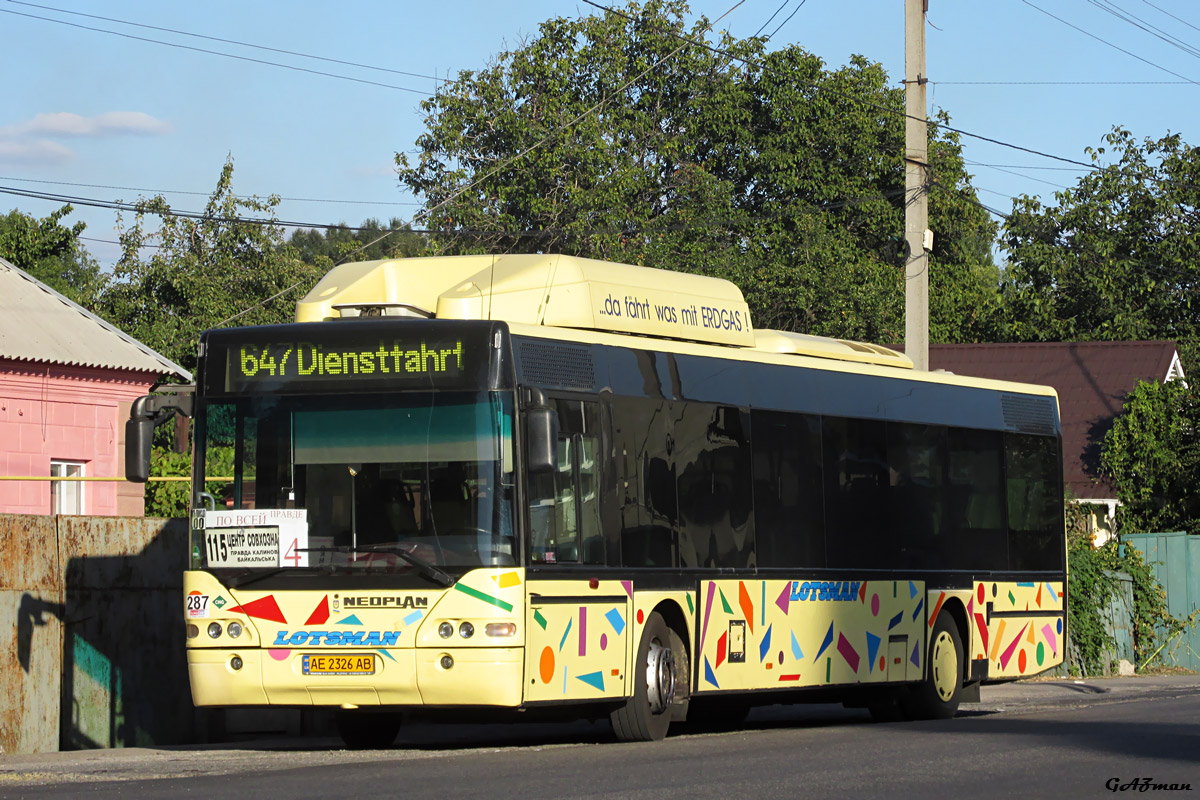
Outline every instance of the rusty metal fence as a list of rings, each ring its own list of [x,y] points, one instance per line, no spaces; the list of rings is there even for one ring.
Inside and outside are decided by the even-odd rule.
[[[183,626],[180,620],[182,573],[187,562],[187,521],[121,517],[0,515],[0,629],[13,632],[0,664],[0,745],[4,752],[42,752],[67,749],[185,743],[195,740],[196,721],[187,681]]]

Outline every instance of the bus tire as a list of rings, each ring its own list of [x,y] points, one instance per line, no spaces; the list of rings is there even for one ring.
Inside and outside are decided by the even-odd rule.
[[[912,687],[901,701],[908,719],[949,719],[955,715],[959,706],[962,692],[964,659],[961,638],[956,624],[950,614],[942,613],[936,620],[928,649],[925,679],[919,684]]]
[[[610,714],[610,719],[615,734],[619,741],[657,741],[665,738],[671,720],[676,678],[675,655],[672,649],[672,641],[677,640],[659,613],[653,611],[647,619],[638,648],[633,677],[632,696]]]
[[[343,742],[348,749],[377,749],[389,747],[393,744],[401,726],[401,713],[391,712],[338,711],[335,720],[338,733]]]

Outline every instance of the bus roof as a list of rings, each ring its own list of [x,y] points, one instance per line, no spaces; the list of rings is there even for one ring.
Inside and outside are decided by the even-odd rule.
[[[495,319],[512,323],[648,336],[769,352],[911,368],[913,363],[901,353],[875,345],[787,332],[754,329],[745,299],[736,285],[724,279],[556,254],[508,254],[395,259],[348,263],[333,268],[297,305],[296,321],[303,322],[362,316],[390,316],[468,320]]]

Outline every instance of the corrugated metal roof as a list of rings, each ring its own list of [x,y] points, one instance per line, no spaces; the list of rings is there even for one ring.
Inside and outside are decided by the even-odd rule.
[[[174,375],[189,381],[193,378],[190,372],[50,288],[0,257],[0,357],[33,362],[106,368]]]
[[[1165,382],[1169,377],[1180,377],[1176,343],[1169,341],[1127,341],[1118,342],[1014,343],[986,344],[932,344],[929,348],[930,369],[945,369],[956,374],[1053,386],[1059,395],[1064,450],[1064,479],[1074,496],[1081,499],[1116,498],[1115,489],[1098,477],[1100,446],[1115,417],[1121,412],[1126,395],[1141,381]]]

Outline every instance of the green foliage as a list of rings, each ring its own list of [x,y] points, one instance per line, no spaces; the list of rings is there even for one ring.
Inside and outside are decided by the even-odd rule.
[[[466,71],[423,105],[428,123],[414,154],[396,154],[401,183],[425,201],[431,253],[556,252],[726,277],[742,287],[758,326],[889,342],[903,339],[904,185],[902,96],[879,65],[857,57],[844,69],[825,70],[820,59],[794,45],[768,53],[761,38],[719,37],[718,47],[750,62],[750,66],[697,45],[681,46],[680,36],[703,40],[709,24],[703,17],[688,29],[688,7],[679,0],[655,0],[626,6],[630,19],[614,14],[547,20],[530,41],[479,71]],[[989,253],[995,227],[975,202],[956,137],[935,132],[930,149],[936,191],[931,198],[931,227],[937,232],[930,270],[934,337],[975,341],[986,329],[998,278]]]
[[[59,222],[74,210],[71,205],[65,205],[41,220],[15,210],[0,218],[0,256],[70,299],[85,307],[91,307],[105,280],[99,266],[80,244],[78,238],[87,225],[80,221],[68,228]]]
[[[348,261],[361,261],[411,257],[421,254],[425,247],[423,236],[412,232],[409,224],[394,217],[386,227],[373,218],[365,220],[355,231],[344,225],[328,229],[303,229],[294,232],[288,241],[300,259],[324,272],[336,264]]]
[[[1106,626],[1105,614],[1118,583],[1107,570],[1107,561],[1092,544],[1092,538],[1086,531],[1082,507],[1075,503],[1066,502],[1068,557],[1068,620],[1070,669],[1073,673],[1083,675],[1106,674],[1109,670],[1107,659],[1115,643]]]
[[[146,483],[145,500],[145,516],[172,518],[187,517],[190,512],[190,480],[173,481],[150,481]],[[152,452],[151,477],[191,477],[191,453],[175,453],[172,449],[155,447]],[[232,476],[234,467],[234,447],[209,447],[208,455],[207,477]],[[228,481],[208,481],[205,486],[206,491],[218,497],[223,496],[228,486]]]
[[[115,267],[114,279],[100,297],[100,312],[109,320],[152,348],[190,369],[196,364],[195,350],[200,331],[226,323],[250,325],[291,321],[297,297],[320,276],[318,270],[302,261],[284,242],[283,230],[272,223],[260,224],[235,219],[240,216],[273,217],[279,197],[239,199],[232,192],[233,162],[228,160],[201,219],[165,215],[171,209],[161,196],[138,202],[133,224],[121,232],[122,257]],[[148,230],[147,220],[157,218],[158,230]]]
[[[1082,176],[1075,187],[1054,194],[1058,206],[1043,206],[1036,198],[1019,197],[1001,235],[1001,246],[1009,254],[1003,282],[1004,336],[1012,341],[1052,341],[1166,339],[1177,340],[1191,354],[1200,335],[1200,287],[1194,266],[1200,261],[1200,232],[1195,211],[1200,201],[1200,153],[1175,134],[1138,143],[1130,132],[1118,127],[1104,138],[1116,157],[1110,165]],[[1087,150],[1094,162],[1100,165],[1105,147]]]
[[[1196,490],[1196,475],[1200,474],[1200,398],[1180,380],[1167,383],[1142,382],[1127,396],[1122,411],[1105,437],[1101,451],[1101,471],[1112,483],[1121,502],[1116,520],[1119,532],[1155,532],[1185,530],[1191,533],[1200,533],[1200,495]]]
[[[1127,573],[1132,579],[1133,606],[1131,613],[1135,662],[1139,668],[1155,658],[1161,645],[1187,625],[1193,624],[1192,620],[1180,620],[1169,613],[1166,603],[1166,594],[1139,549],[1110,541],[1100,548],[1094,548],[1091,535],[1087,532],[1085,507],[1068,501],[1065,508],[1068,543],[1068,624],[1072,672],[1082,675],[1107,674],[1112,666],[1108,663],[1116,643],[1108,631],[1107,617],[1111,601],[1119,586],[1115,573]]]

